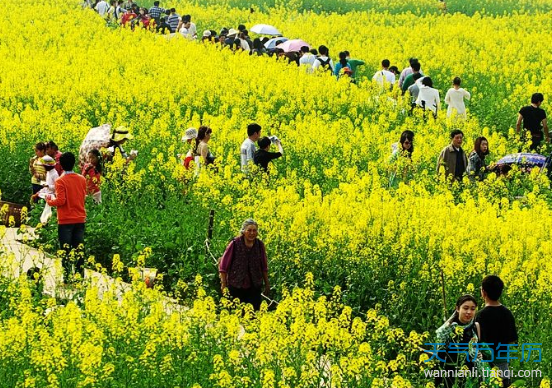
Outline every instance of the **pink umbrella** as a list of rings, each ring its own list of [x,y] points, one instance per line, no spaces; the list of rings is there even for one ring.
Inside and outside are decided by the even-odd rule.
[[[285,42],[278,45],[277,48],[283,49],[285,53],[290,52],[299,52],[301,48],[301,47],[306,46],[310,48],[310,45],[304,41],[300,39],[296,39],[292,40],[289,40]]]

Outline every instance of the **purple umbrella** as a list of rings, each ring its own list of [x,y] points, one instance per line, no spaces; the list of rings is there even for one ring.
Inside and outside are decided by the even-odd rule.
[[[512,154],[506,156],[502,158],[496,163],[497,165],[508,164],[518,164],[533,165],[541,167],[545,165],[547,157],[539,154],[527,153],[518,153]]]
[[[285,42],[278,45],[277,48],[283,49],[285,53],[290,52],[299,52],[301,49],[301,47],[306,46],[310,48],[310,45],[304,41],[300,39],[296,39],[292,40],[289,40]]]

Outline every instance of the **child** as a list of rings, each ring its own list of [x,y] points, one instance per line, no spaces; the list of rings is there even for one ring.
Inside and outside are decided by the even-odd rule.
[[[283,154],[283,149],[280,140],[275,137],[270,138],[268,137],[264,137],[258,141],[259,149],[255,151],[254,158],[254,163],[259,166],[264,172],[268,172],[268,165],[271,160],[281,157]],[[274,153],[269,151],[271,146],[273,142],[277,145],[279,152]]]
[[[190,127],[185,132],[184,136],[182,137],[182,141],[188,144],[190,144],[197,138],[198,134],[198,132],[196,128]],[[194,159],[194,154],[193,149],[190,149],[182,162],[186,169],[189,169],[190,164]],[[178,156],[181,157],[181,155]]]
[[[32,176],[31,180],[33,193],[33,197],[37,203],[39,197],[34,197],[35,193],[36,194],[43,188],[42,183],[45,179],[46,174],[43,166],[40,162],[40,158],[44,157],[46,154],[46,145],[42,142],[38,142],[34,148],[35,156],[29,160],[29,171]]]
[[[92,149],[88,154],[88,159],[89,163],[85,164],[82,169],[82,175],[86,178],[87,186],[87,194],[92,196],[95,203],[100,205],[101,201],[101,193],[100,186],[102,170],[102,158],[100,152],[96,149]]]
[[[481,335],[480,342],[489,344],[494,351],[494,360],[493,364],[501,370],[503,381],[503,387],[510,387],[508,362],[503,362],[503,360],[497,360],[498,353],[501,349],[503,355],[507,353],[508,348],[502,346],[498,347],[498,344],[508,344],[515,343],[518,339],[515,321],[511,311],[500,303],[499,299],[504,288],[504,283],[497,275],[489,275],[483,279],[481,287],[481,295],[485,302],[485,306],[477,315],[476,320],[480,325]]]
[[[55,169],[56,163],[55,159],[50,156],[46,155],[38,159],[38,162],[42,168],[46,171],[46,180],[42,184],[42,189],[36,193],[31,197],[36,201],[40,198],[45,198],[49,194],[55,194],[55,181],[60,177]],[[46,225],[51,215],[51,207],[46,203],[43,212],[40,218],[41,223]]]

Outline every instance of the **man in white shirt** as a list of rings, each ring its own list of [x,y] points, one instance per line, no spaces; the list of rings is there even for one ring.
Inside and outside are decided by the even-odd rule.
[[[95,9],[99,14],[101,16],[105,18],[107,16],[107,12],[109,8],[109,4],[105,0],[101,0],[96,4]]]
[[[465,106],[464,99],[470,100],[471,96],[469,92],[464,89],[460,87],[461,83],[461,79],[459,77],[455,77],[453,81],[453,88],[449,89],[446,94],[445,98],[445,102],[448,106],[447,113],[447,117],[450,117],[456,111],[457,116],[464,118],[466,117],[466,110]]]
[[[389,59],[384,59],[381,64],[383,69],[377,72],[376,72],[374,76],[373,75],[373,80],[377,82],[382,88],[384,87],[384,83],[388,83],[392,86],[395,82],[395,75],[393,72],[389,71],[390,63]]]
[[[262,128],[259,124],[253,123],[248,125],[247,130],[248,138],[244,140],[240,148],[241,162],[241,167],[243,172],[247,173],[248,169],[248,163],[253,162],[256,149],[255,143],[260,137]]]
[[[302,56],[299,60],[299,64],[307,67],[307,72],[312,72],[312,68],[316,59],[316,56],[310,53],[309,48],[308,46],[304,46],[302,47],[301,48],[301,52]]]
[[[191,23],[191,15],[184,15],[179,22],[177,29],[177,31],[181,33],[184,37],[186,37],[191,40],[196,39],[197,37],[197,29],[195,23]]]
[[[322,45],[319,48],[319,57],[316,58],[312,66],[313,72],[320,68],[322,68],[332,73],[333,75],[334,68],[334,64],[331,58],[329,58],[329,50],[326,46]]]

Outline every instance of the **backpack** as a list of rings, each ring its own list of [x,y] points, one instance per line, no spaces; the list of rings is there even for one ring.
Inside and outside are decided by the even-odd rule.
[[[324,61],[320,57],[316,58],[320,63],[322,68],[329,72],[333,73],[333,70],[331,65],[330,62],[331,59],[328,56],[328,59]]]

